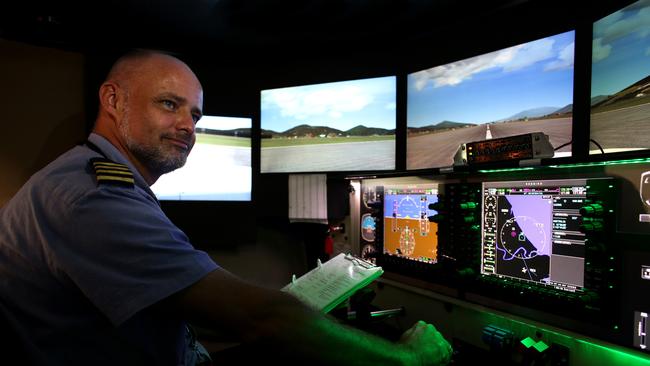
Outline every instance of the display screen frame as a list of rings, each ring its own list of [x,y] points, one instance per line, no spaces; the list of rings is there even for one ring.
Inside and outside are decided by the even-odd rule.
[[[572,158],[573,128],[575,30],[571,30],[468,58],[409,73],[407,77],[406,169],[411,170],[447,167],[453,165],[454,156],[461,144],[535,132],[545,132],[556,151],[555,158]]]
[[[205,115],[196,124],[196,142],[184,166],[169,173],[163,175],[150,187],[159,201],[232,201],[251,202],[253,173],[252,160],[252,118],[227,116]]]
[[[589,107],[589,142],[588,153],[591,158],[597,158],[600,154],[610,158],[619,157],[624,158],[650,155],[650,134],[646,127],[650,121],[650,89],[646,88],[650,80],[650,65],[647,61],[646,49],[650,48],[650,38],[647,34],[647,30],[650,25],[650,1],[638,1],[621,8],[593,22],[592,29],[590,100]]]
[[[482,275],[509,279],[569,292],[581,292],[585,290],[585,234],[580,231],[581,216],[580,209],[587,200],[587,179],[583,178],[561,179],[497,181],[482,182],[481,227],[481,262],[479,271]]]
[[[383,187],[383,255],[396,257],[422,263],[433,264],[438,263],[438,248],[437,223],[430,221],[429,217],[433,216],[438,212],[429,206],[439,201],[438,192],[440,188],[438,183],[426,183],[387,185]]]
[[[397,121],[397,75],[390,75],[348,80],[309,84],[260,90],[260,174],[280,173],[323,173],[379,171],[392,171],[396,169]]]

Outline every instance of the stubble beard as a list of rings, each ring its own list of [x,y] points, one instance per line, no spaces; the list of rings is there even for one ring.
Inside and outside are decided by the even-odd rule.
[[[166,151],[163,141],[156,145],[142,145],[135,141],[129,132],[129,128],[130,122],[128,110],[127,110],[120,126],[120,132],[130,153],[151,171],[150,172],[159,176],[175,170],[185,165],[189,152],[179,154],[176,147],[172,146],[166,149],[174,151]],[[160,136],[161,140],[169,134],[164,134]]]

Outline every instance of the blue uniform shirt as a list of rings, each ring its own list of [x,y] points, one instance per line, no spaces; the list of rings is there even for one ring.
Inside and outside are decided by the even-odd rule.
[[[33,176],[0,211],[0,312],[13,326],[35,362],[50,365],[75,365],[79,364],[108,365],[177,365],[183,363],[187,347],[184,335],[185,323],[173,314],[162,314],[152,305],[196,282],[218,267],[207,254],[192,247],[186,235],[167,218],[145,181],[125,157],[110,143],[99,135],[91,134],[88,139],[110,160],[128,166],[133,174],[134,184],[130,186],[99,183],[89,159],[102,155],[85,145],[76,147],[65,153]]]

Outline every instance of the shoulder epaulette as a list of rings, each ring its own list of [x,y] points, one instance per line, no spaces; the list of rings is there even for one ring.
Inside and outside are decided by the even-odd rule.
[[[105,158],[93,158],[89,160],[93,166],[98,184],[122,185],[123,186],[134,187],[135,184],[133,174],[127,166],[123,164],[117,163]]]

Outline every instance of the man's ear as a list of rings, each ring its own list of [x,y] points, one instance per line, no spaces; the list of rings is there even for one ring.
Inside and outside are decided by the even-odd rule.
[[[99,97],[101,108],[105,110],[110,116],[116,117],[121,113],[120,109],[118,105],[119,101],[119,86],[112,82],[104,82],[99,89]]]

